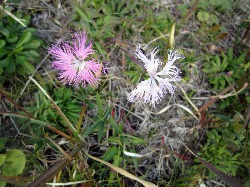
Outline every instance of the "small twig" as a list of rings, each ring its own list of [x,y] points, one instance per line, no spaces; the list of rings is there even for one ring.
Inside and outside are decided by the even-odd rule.
[[[32,137],[29,135],[21,133],[15,123],[14,119],[11,117],[10,118],[10,119],[12,123],[16,129],[19,135],[27,137]],[[9,112],[3,100],[2,103],[6,111]]]
[[[124,107],[120,105],[116,104],[114,105],[123,109],[129,113],[130,113],[138,118],[143,121],[145,119],[141,117],[130,111]]]
[[[14,101],[6,94],[0,89],[0,94],[1,94],[13,104],[20,110],[27,114],[29,117],[32,117],[32,114],[30,113],[21,106]]]
[[[215,102],[219,99],[227,98],[227,97],[236,95],[237,94],[243,90],[248,86],[248,83],[245,83],[241,89],[237,92],[234,94],[230,94],[232,93],[226,94],[226,93],[233,89],[234,89],[234,88],[236,85],[236,83],[234,83],[232,84],[225,89],[216,96],[213,96],[211,100],[210,100],[197,111],[196,110],[195,114],[200,113],[205,110],[209,107]]]
[[[235,85],[236,87],[236,83],[234,83],[232,84],[225,89],[221,92],[218,94],[219,95],[213,98],[200,108],[199,110],[194,113],[195,114],[201,113],[201,112],[205,110],[209,107],[221,97],[218,97],[225,94],[234,88]]]
[[[192,14],[193,11],[194,13],[195,8],[196,8],[199,1],[200,0],[196,0],[192,7],[190,8],[188,12],[183,18],[183,20],[187,20]]]

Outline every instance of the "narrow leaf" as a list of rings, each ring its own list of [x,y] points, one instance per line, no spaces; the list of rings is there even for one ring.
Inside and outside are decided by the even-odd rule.
[[[118,155],[118,151],[116,147],[112,147],[110,148],[106,151],[106,152],[103,157],[103,160],[108,161],[112,160],[112,158],[113,160],[115,156]]]
[[[87,137],[87,136],[93,132],[98,126],[103,124],[103,121],[100,119],[96,120],[89,128],[87,128],[83,135],[83,138]]]
[[[97,107],[99,117],[101,117],[102,119],[103,115],[103,108],[101,99],[99,94],[97,92],[96,97],[96,102],[98,109]]]
[[[169,38],[169,44],[172,49],[174,49],[174,45],[175,43],[174,39],[175,29],[175,24],[173,24],[173,26],[171,28]]]
[[[24,31],[17,44],[16,47],[17,48],[21,46],[26,43],[27,43],[31,40],[32,34],[30,31],[26,30],[27,31]]]
[[[105,125],[106,124],[102,123],[98,126],[98,140],[99,144],[101,140],[102,139],[105,127]]]

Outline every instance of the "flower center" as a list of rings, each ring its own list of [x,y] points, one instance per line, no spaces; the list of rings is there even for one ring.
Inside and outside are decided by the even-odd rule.
[[[85,69],[86,65],[86,61],[78,59],[74,59],[72,63],[72,67],[77,71],[81,71]]]
[[[157,75],[156,71],[148,71],[149,76],[153,78],[155,78]]]

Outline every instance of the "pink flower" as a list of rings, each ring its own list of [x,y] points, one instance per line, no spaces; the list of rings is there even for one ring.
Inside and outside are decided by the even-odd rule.
[[[90,56],[90,55],[94,54],[94,50],[92,48],[92,43],[87,43],[87,37],[85,31],[81,31],[73,35],[73,45],[66,42],[62,42],[59,46],[53,46],[49,49],[49,53],[54,57],[55,61],[52,62],[52,66],[57,70],[59,70],[59,74],[58,78],[61,79],[64,84],[69,83],[67,84],[73,85],[77,87],[81,84],[85,88],[87,84],[93,86],[97,85],[100,77],[102,69],[102,65]]]
[[[174,51],[170,50],[168,54],[168,60],[165,65],[158,59],[154,57],[158,51],[156,47],[150,54],[150,59],[146,56],[149,56],[144,54],[143,53],[139,47],[137,47],[136,52],[137,57],[144,62],[144,66],[150,77],[149,79],[145,80],[138,84],[137,88],[136,88],[131,92],[128,101],[133,102],[137,100],[144,100],[145,103],[148,103],[155,107],[155,103],[156,105],[165,95],[167,93],[173,94],[175,89],[175,86],[171,83],[176,81],[180,81],[179,70],[178,68],[172,65],[175,61],[179,59],[184,57],[176,51]],[[161,71],[157,72],[159,65],[164,65],[163,69]]]

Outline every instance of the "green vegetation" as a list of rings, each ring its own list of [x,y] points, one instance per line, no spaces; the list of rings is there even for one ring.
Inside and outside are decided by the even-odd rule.
[[[36,28],[25,28],[19,23],[10,16],[8,15],[2,15],[0,23],[0,82],[1,86],[5,81],[10,81],[9,79],[14,77],[16,75],[20,78],[26,75],[30,75],[35,72],[34,63],[41,61],[39,53],[38,55],[38,50],[41,44],[41,42],[36,35]],[[27,25],[30,23],[30,15],[18,12],[12,13],[18,18],[23,20],[24,24]]]
[[[250,62],[247,62],[246,56],[248,52],[245,52],[234,58],[233,49],[229,48],[228,52],[226,54],[222,53],[223,54],[217,55],[205,56],[206,61],[204,64],[203,72],[207,73],[209,78],[209,83],[213,85],[213,89],[216,90],[220,90],[225,89],[228,85],[238,81],[242,76],[246,74],[250,67]]]
[[[2,175],[5,176],[11,177],[12,176],[16,176],[22,174],[25,167],[26,159],[26,157],[23,151],[19,149],[8,149],[4,154],[0,154],[0,170]],[[0,146],[1,144],[0,151],[2,151],[3,150],[5,145],[7,141],[7,138],[0,138]],[[5,186],[6,184],[6,182],[2,181],[0,181],[0,186]]]

